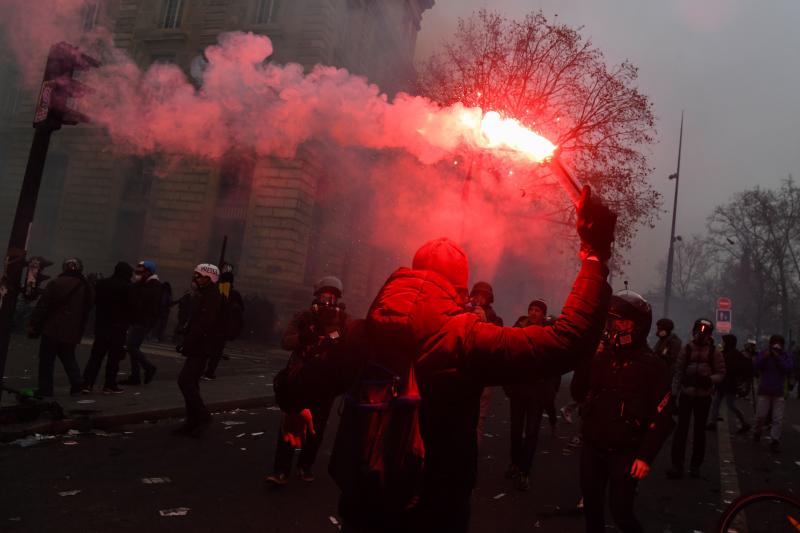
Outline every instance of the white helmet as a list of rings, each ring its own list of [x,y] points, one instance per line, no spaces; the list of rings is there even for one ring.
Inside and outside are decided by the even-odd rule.
[[[341,281],[337,277],[333,276],[326,276],[318,280],[314,285],[314,296],[318,295],[323,289],[333,289],[336,294],[337,298],[341,298],[343,293],[343,285]]]
[[[194,270],[196,272],[203,276],[209,277],[214,284],[218,281],[220,273],[217,266],[209,263],[203,263],[197,265]]]

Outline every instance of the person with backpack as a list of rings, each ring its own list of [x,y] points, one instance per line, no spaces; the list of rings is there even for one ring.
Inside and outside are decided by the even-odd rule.
[[[724,358],[716,348],[712,334],[714,325],[708,319],[699,319],[694,322],[692,340],[686,344],[678,357],[673,375],[672,393],[678,400],[678,424],[673,437],[671,453],[672,457],[672,466],[667,473],[668,479],[678,479],[683,478],[686,444],[690,425],[693,421],[693,443],[690,466],[690,477],[700,477],[700,467],[704,461],[706,436],[705,428],[711,403],[711,396],[714,385],[722,382],[726,372]]]
[[[425,243],[415,254],[410,268],[400,268],[391,275],[373,301],[365,320],[352,321],[345,332],[345,341],[335,357],[320,358],[297,372],[280,372],[275,379],[276,400],[289,414],[283,428],[286,439],[295,439],[309,426],[302,410],[321,397],[330,397],[346,392],[329,471],[341,490],[339,509],[345,531],[467,532],[470,519],[470,502],[477,477],[477,428],[481,393],[485,387],[531,382],[565,373],[594,353],[602,332],[611,291],[606,278],[617,216],[593,197],[588,186],[582,192],[577,211],[577,228],[581,241],[582,266],[560,315],[550,327],[504,328],[481,320],[474,313],[463,313],[468,281],[468,262],[465,252],[450,239],[442,238]]]
[[[572,385],[576,400],[583,403],[581,432],[584,437],[580,461],[580,483],[583,496],[586,533],[600,533],[606,530],[605,512],[607,496],[613,520],[621,531],[628,533],[640,532],[644,529],[634,514],[634,502],[638,482],[648,475],[657,454],[675,425],[668,407],[671,400],[671,374],[664,361],[650,352],[647,341],[652,319],[651,305],[637,293],[626,290],[612,295],[602,346],[596,355],[576,370]]]
[[[116,394],[124,392],[117,384],[117,375],[119,368],[119,363],[125,355],[124,342],[130,321],[131,279],[134,270],[128,263],[120,262],[115,267],[112,276],[98,281],[95,286],[96,295],[95,336],[90,357],[84,369],[83,382],[85,393],[91,393],[104,357],[108,356],[106,363],[105,379],[103,389],[103,394]]]
[[[286,368],[293,368],[301,366],[316,358],[325,357],[341,342],[348,320],[344,304],[341,300],[343,293],[343,283],[335,276],[324,276],[314,286],[314,297],[310,309],[300,312],[293,318],[283,336],[282,347],[292,352]],[[309,436],[303,444],[298,460],[298,475],[303,481],[310,482],[315,479],[312,468],[324,435],[334,396],[330,395],[308,407],[309,412],[314,429],[314,434]],[[287,484],[292,465],[295,446],[284,440],[279,431],[276,447],[273,471],[265,480],[273,486],[280,487]]]
[[[780,452],[780,445],[785,407],[786,385],[787,379],[791,374],[793,367],[793,360],[785,350],[785,338],[781,335],[775,334],[770,337],[768,347],[757,355],[756,362],[756,369],[760,375],[756,408],[756,422],[753,434],[753,441],[758,442],[771,414],[772,421],[769,427],[771,441],[769,450],[775,453]]]
[[[753,369],[751,362],[744,354],[737,349],[737,339],[735,335],[727,334],[722,336],[723,346],[722,353],[726,370],[724,378],[717,388],[712,404],[706,429],[710,431],[716,431],[720,407],[724,400],[729,413],[739,419],[740,427],[736,434],[746,434],[752,427],[747,423],[743,414],[736,406],[736,396],[748,397],[752,385]]]
[[[209,358],[218,352],[224,340],[224,333],[221,319],[224,303],[224,297],[218,290],[219,269],[213,264],[204,263],[196,266],[193,273],[192,284],[196,289],[191,298],[188,320],[183,326],[183,344],[175,349],[184,355],[185,360],[177,381],[185,400],[186,412],[185,422],[172,433],[200,438],[211,421],[211,416],[202,399],[199,388],[200,379],[204,372]]]
[[[60,359],[70,382],[70,394],[80,394],[83,387],[83,380],[75,355],[76,346],[80,343],[90,310],[94,302],[94,290],[83,275],[83,264],[79,258],[69,258],[62,263],[62,273],[55,279],[48,283],[31,316],[28,332],[29,337],[34,338],[41,336],[39,354],[38,387],[34,394],[38,397],[54,396],[54,364],[56,358]]]
[[[201,378],[206,381],[212,381],[217,379],[216,372],[218,366],[224,355],[225,344],[238,338],[243,328],[244,301],[241,295],[233,286],[234,278],[232,266],[226,263],[220,276],[218,286],[220,291],[224,298],[224,305],[222,317],[224,333],[224,338],[218,352],[210,357],[208,363],[208,367]]]
[[[162,298],[162,285],[156,272],[156,264],[150,260],[139,261],[135,268],[133,277],[131,323],[126,340],[126,347],[130,357],[131,369],[129,377],[120,384],[135,386],[142,384],[141,368],[144,368],[144,384],[150,384],[157,370],[156,366],[150,362],[142,351],[141,346],[150,332],[156,325],[161,314]]]

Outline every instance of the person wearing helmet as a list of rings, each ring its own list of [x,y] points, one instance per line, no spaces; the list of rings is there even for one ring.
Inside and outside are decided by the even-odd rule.
[[[39,353],[38,386],[35,394],[41,397],[54,396],[54,366],[56,358],[60,359],[69,379],[71,394],[80,394],[82,390],[83,380],[75,355],[76,346],[80,343],[90,310],[94,302],[94,290],[83,274],[83,264],[79,258],[69,258],[62,263],[62,273],[55,279],[48,283],[31,316],[28,331],[29,338],[41,337]]]
[[[711,396],[714,385],[723,382],[726,371],[724,358],[714,344],[713,334],[713,325],[709,319],[699,319],[694,322],[692,340],[685,345],[678,357],[673,374],[672,392],[678,399],[678,423],[672,442],[672,467],[666,472],[669,479],[679,479],[683,477],[686,446],[690,423],[693,428],[693,443],[690,466],[690,475],[695,478],[700,476],[699,470],[705,456],[706,423],[712,400]]]
[[[774,453],[779,453],[785,407],[786,385],[787,379],[791,374],[793,366],[792,358],[785,349],[785,340],[782,335],[776,334],[770,337],[768,347],[759,354],[756,359],[756,368],[760,376],[756,409],[756,423],[753,434],[754,441],[758,442],[770,416],[770,411],[772,420],[769,428],[771,440],[769,449]]]
[[[497,315],[491,304],[494,303],[494,298],[493,287],[488,282],[480,281],[473,285],[473,287],[469,294],[470,298],[468,309],[473,312],[483,321],[491,323],[499,326],[503,326],[503,319]]]
[[[610,511],[619,529],[625,532],[641,532],[642,528],[634,513],[634,499],[638,482],[648,475],[654,460],[673,428],[674,423],[668,406],[671,398],[669,370],[664,362],[649,350],[647,343],[652,317],[650,304],[639,294],[626,290],[613,295],[610,302],[603,343],[595,357],[576,370],[572,389],[577,401],[583,402],[582,430],[583,440],[580,462],[580,480],[584,503],[586,531],[592,533],[605,531],[605,496],[608,492]]]
[[[131,323],[126,340],[126,347],[130,356],[131,369],[129,377],[120,383],[124,385],[137,386],[142,384],[141,368],[145,369],[143,383],[149,384],[154,377],[157,370],[156,366],[150,362],[141,349],[142,344],[151,330],[156,326],[160,316],[163,289],[159,278],[156,272],[156,266],[154,262],[149,260],[138,261],[134,269],[132,295]]]
[[[191,436],[196,438],[201,437],[212,420],[200,394],[199,383],[207,365],[208,359],[219,352],[224,341],[224,334],[221,316],[224,296],[220,292],[217,286],[220,274],[217,266],[204,262],[195,267],[192,278],[193,293],[189,304],[190,308],[187,322],[181,326],[184,335],[183,344],[175,348],[185,357],[184,364],[178,376],[178,385],[184,397],[186,409],[186,418],[184,423],[174,431],[174,434]]]
[[[324,357],[341,341],[348,319],[342,299],[343,293],[343,283],[335,276],[326,276],[314,283],[314,298],[309,309],[298,313],[291,321],[282,339],[282,348],[292,352],[286,368],[292,369],[299,367],[309,360],[319,357]],[[298,460],[298,475],[303,481],[310,482],[315,479],[312,469],[323,438],[334,396],[330,395],[308,407],[308,413],[314,426],[314,434],[303,443]],[[274,487],[281,487],[288,483],[294,454],[294,446],[282,438],[282,432],[278,434],[273,471],[265,480]]]
[[[314,394],[327,396],[370,385],[359,378],[365,369],[380,366],[402,382],[418,384],[418,402],[406,404],[418,420],[418,431],[410,427],[414,437],[403,440],[409,444],[398,452],[414,459],[410,473],[391,448],[376,450],[365,445],[373,442],[363,425],[339,425],[330,468],[341,491],[339,510],[345,530],[393,532],[398,531],[462,533],[469,530],[471,505],[478,469],[477,427],[481,393],[485,387],[527,383],[569,372],[580,360],[591,357],[600,339],[611,291],[606,278],[617,216],[592,195],[586,186],[578,203],[576,229],[581,241],[581,267],[560,315],[551,327],[499,327],[463,310],[462,301],[468,285],[469,264],[466,252],[446,236],[424,243],[414,255],[410,266],[395,269],[378,292],[364,320],[351,321],[337,358],[318,358],[298,373],[280,372],[274,383],[277,403],[292,416],[286,420],[287,438],[300,439],[309,426],[300,411],[315,401]],[[387,464],[391,471],[401,470],[403,479],[380,477]],[[413,466],[420,464],[420,438],[425,452],[419,474]],[[347,453],[344,443],[354,443],[355,453]],[[378,455],[382,459],[376,463],[366,462]],[[415,484],[416,490],[404,490]]]
[[[658,338],[654,348],[654,354],[665,362],[671,373],[682,346],[682,341],[674,332],[674,324],[672,320],[668,318],[661,318],[656,323],[656,334]]]

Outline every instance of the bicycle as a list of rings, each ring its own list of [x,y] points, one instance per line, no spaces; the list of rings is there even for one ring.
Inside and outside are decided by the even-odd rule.
[[[800,499],[792,495],[775,491],[759,491],[754,493],[741,496],[732,502],[721,516],[715,533],[770,533],[775,532],[800,533]]]

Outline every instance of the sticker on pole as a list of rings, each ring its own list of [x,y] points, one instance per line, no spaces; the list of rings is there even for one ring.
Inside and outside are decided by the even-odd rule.
[[[731,332],[732,326],[732,309],[724,309],[718,308],[716,312],[716,328],[719,333],[726,334]]]
[[[42,84],[37,104],[33,123],[36,125],[45,121],[48,117],[52,95],[56,82],[53,80],[49,80],[42,83]]]

